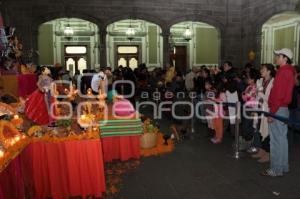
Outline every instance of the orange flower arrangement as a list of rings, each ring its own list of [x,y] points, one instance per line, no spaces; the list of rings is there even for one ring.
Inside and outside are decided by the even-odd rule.
[[[8,144],[9,143],[6,143],[8,139],[18,135],[20,134],[19,132],[11,122],[3,120],[1,120],[0,123],[0,141],[5,147],[9,147]],[[6,128],[10,131],[8,131],[4,128]]]
[[[22,136],[20,133],[11,122],[3,120],[1,120],[0,123],[0,142],[2,146],[0,149],[0,171],[2,171],[11,160],[18,155],[29,142],[29,139],[23,134]]]
[[[157,136],[157,142],[155,147],[151,148],[142,148],[141,151],[141,155],[145,157],[159,155],[172,152],[174,149],[174,145],[172,141],[173,140],[168,140],[168,145],[165,145],[164,142],[163,134],[160,132],[158,128],[153,126],[152,121],[148,118],[146,119],[145,120],[143,126],[144,135],[148,133],[155,133]]]
[[[174,149],[174,144],[172,140],[168,140],[168,145],[165,145],[164,142],[163,135],[162,133],[158,133],[157,146],[153,148],[147,149],[141,149],[141,155],[144,157],[155,156],[164,154],[172,152]]]

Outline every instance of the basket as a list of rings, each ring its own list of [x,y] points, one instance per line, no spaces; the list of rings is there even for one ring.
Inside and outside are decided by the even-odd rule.
[[[157,133],[145,133],[141,136],[140,143],[141,148],[146,149],[147,149],[151,148],[156,147],[157,143]]]

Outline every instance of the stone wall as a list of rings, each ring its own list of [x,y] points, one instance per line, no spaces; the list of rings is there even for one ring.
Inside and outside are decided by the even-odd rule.
[[[295,10],[296,0],[283,0],[285,1],[272,0],[174,0],[77,0],[2,0],[1,9],[6,25],[16,26],[26,48],[37,49],[37,34],[38,26],[42,23],[54,19],[62,17],[75,17],[90,21],[98,25],[100,30],[99,34],[106,34],[106,28],[108,24],[122,19],[135,18],[146,20],[154,23],[162,27],[165,46],[164,55],[165,59],[164,63],[167,64],[167,44],[170,27],[176,23],[187,20],[204,22],[214,26],[219,30],[221,38],[221,61],[230,60],[237,66],[241,66],[245,61],[249,49],[253,49],[259,53],[259,30],[263,23],[273,15],[286,10]],[[104,57],[100,63],[105,63]]]

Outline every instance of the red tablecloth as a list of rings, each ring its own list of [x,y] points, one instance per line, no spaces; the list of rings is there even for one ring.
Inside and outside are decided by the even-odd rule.
[[[36,74],[26,74],[24,75],[18,75],[18,95],[21,97],[25,97],[29,95],[35,90],[37,89],[37,81],[38,79]]]
[[[98,138],[94,140],[72,141],[57,143],[46,143],[40,142],[31,144],[22,152],[21,157],[24,176],[27,194],[31,199],[43,199],[51,196],[54,199],[64,199],[73,196],[80,196],[84,197],[89,196],[101,197],[103,192],[105,192],[105,178],[102,154],[101,142]]]
[[[5,170],[0,173],[0,199],[21,199],[25,198],[24,189],[23,176],[21,170],[20,158],[18,157],[17,157],[13,160],[12,160]]]
[[[106,137],[102,138],[103,154],[104,162],[110,162],[114,160],[118,160],[125,161],[131,159],[131,158],[138,159],[140,158],[140,136],[117,136],[113,137]]]

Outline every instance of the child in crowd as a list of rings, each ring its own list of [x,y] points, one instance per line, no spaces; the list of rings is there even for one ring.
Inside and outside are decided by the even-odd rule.
[[[257,92],[256,83],[257,79],[258,81],[259,75],[257,71],[253,69],[249,73],[247,77],[247,82],[248,86],[242,94],[242,99],[244,104],[243,108],[255,108],[257,104],[256,98]],[[243,111],[242,118],[242,135],[244,139],[245,140],[243,149],[248,149],[251,145],[255,129],[254,128],[252,115],[254,114],[248,111]]]
[[[224,112],[223,105],[222,103],[226,102],[226,97],[224,85],[220,84],[217,86],[215,98],[211,100],[217,103],[215,106],[215,110],[212,116],[213,117],[212,121],[214,130],[215,130],[215,136],[211,139],[212,143],[217,144],[221,143],[222,142],[224,130],[223,129],[223,124]]]
[[[257,94],[256,86],[256,82],[258,78],[257,72],[253,70],[253,72],[252,70],[247,78],[247,83],[248,85],[244,92],[242,93],[242,97],[244,104],[245,102],[247,106],[253,107],[255,105],[256,101],[256,92]]]
[[[207,122],[208,126],[209,129],[212,130],[214,129],[212,119],[210,114],[214,109],[213,103],[210,101],[216,99],[215,98],[216,90],[213,85],[213,82],[210,80],[206,80],[205,83],[205,89],[204,100],[207,102],[204,106],[204,114],[206,117]],[[209,102],[211,102],[211,104],[209,104]]]

